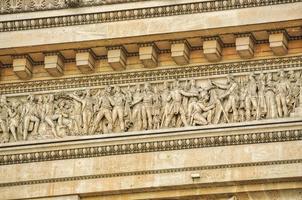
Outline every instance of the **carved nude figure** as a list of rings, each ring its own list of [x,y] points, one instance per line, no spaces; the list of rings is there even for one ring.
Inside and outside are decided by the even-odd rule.
[[[36,112],[38,111],[36,105],[34,101],[35,99],[33,95],[29,95],[23,107],[22,115],[21,119],[23,119],[23,140],[26,140],[28,135],[28,132],[30,127],[30,123],[32,122],[34,123],[34,127],[32,133],[33,135],[37,134],[39,126],[40,120],[38,117],[39,114]]]
[[[77,132],[77,134],[82,134],[83,119],[82,116],[82,103],[78,101],[73,101],[72,103],[73,109],[72,108],[71,120],[72,118],[75,122],[75,128],[74,128]],[[80,98],[78,92],[79,91],[77,91],[73,93],[73,95],[79,98]]]
[[[58,133],[57,135],[56,125],[54,121],[58,120],[60,116],[61,115],[55,114],[54,101],[54,96],[53,94],[49,94],[47,100],[45,103],[45,121],[51,128],[53,134],[55,138],[59,138]]]
[[[90,90],[89,89],[85,91],[85,96],[81,98],[73,94],[68,95],[73,98],[75,100],[81,103],[82,116],[83,124],[83,130],[84,134],[90,134],[89,131],[89,129],[91,122],[93,114],[93,109],[95,101],[91,94]]]
[[[9,127],[9,129],[12,134],[15,141],[17,141],[17,134],[20,123],[20,114],[21,116],[20,107],[20,102],[16,101],[18,100],[13,100],[11,105],[8,109],[9,123],[8,121]]]

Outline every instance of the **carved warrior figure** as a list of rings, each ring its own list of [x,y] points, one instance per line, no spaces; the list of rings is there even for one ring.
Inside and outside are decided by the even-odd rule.
[[[195,126],[223,123],[238,122],[291,116],[290,114],[301,112],[302,96],[302,83],[299,72],[294,71],[286,72],[282,70],[278,73],[251,73],[246,76],[236,77],[229,75],[224,79],[198,85],[195,80],[185,80],[182,88],[178,80],[174,80],[171,85],[166,80],[161,86],[158,84],[154,85],[148,82],[144,83],[143,87],[139,84],[122,88],[118,86],[108,86],[103,89],[72,92],[53,93],[41,95],[37,94],[23,97],[0,97],[0,128],[1,133],[0,142],[5,142],[31,139],[42,139],[46,137],[57,138],[70,135],[111,133],[116,132],[147,130],[172,127]]]
[[[215,103],[210,104],[210,97],[209,90],[203,89],[200,93],[198,102],[195,104],[194,105],[193,112],[191,116],[190,123],[192,125],[204,125],[211,124],[212,119],[214,112],[213,114],[213,109],[216,107]]]
[[[222,114],[225,118],[226,122],[237,122],[239,117],[238,110],[238,106],[237,108],[239,97],[238,95],[239,91],[239,86],[237,82],[234,78],[233,75],[228,75],[227,78],[227,83],[225,84],[218,83],[210,81],[212,82],[210,83],[220,89],[225,90],[225,91],[221,96],[215,95],[216,103],[216,108],[215,115],[213,123],[216,124],[218,123]],[[233,116],[233,120],[230,120],[229,113],[232,112]],[[225,101],[225,105],[221,104],[224,99]]]
[[[195,94],[193,94],[186,92],[181,89],[180,89],[178,80],[174,80],[173,89],[167,98],[168,102],[171,100],[171,105],[170,105],[165,124],[165,127],[169,127],[171,121],[173,117],[179,117],[184,126],[188,126],[188,123],[186,118],[186,114],[182,104],[182,97],[185,96],[190,97],[194,97]]]

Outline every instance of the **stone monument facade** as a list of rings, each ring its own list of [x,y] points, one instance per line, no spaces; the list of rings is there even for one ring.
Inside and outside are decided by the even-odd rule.
[[[302,11],[302,2],[298,0],[222,0],[192,0],[170,1],[136,0],[4,0],[0,4],[0,199],[82,200],[125,199],[162,199],[199,200],[302,199]]]

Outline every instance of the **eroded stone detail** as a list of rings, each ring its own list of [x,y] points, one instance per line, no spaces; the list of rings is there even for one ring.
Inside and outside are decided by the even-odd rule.
[[[152,7],[127,10],[122,10],[84,14],[69,15],[63,16],[29,19],[25,19],[10,21],[4,21],[0,23],[0,32],[18,31],[36,29],[68,26],[112,22],[137,19],[142,19],[154,17],[159,17],[181,15],[193,13],[214,12],[221,10],[240,9],[238,8],[256,7],[299,2],[302,0],[281,0],[277,1],[273,0],[267,0],[251,1],[247,0],[237,1],[231,1],[212,0],[208,1],[204,1],[184,4]],[[62,0],[52,0],[52,3],[46,3],[42,0],[6,0],[4,1],[0,1],[0,13],[11,13],[23,11],[24,12],[52,9],[57,9],[68,8],[68,5]],[[83,0],[80,6],[93,6],[112,3],[115,1],[107,0],[97,0],[93,1],[89,0]],[[116,0],[116,3],[141,1],[139,0]],[[70,0],[75,1],[77,0]]]
[[[293,114],[297,115],[299,110],[301,95],[301,71],[280,71],[276,73],[252,72],[248,74],[237,76],[229,74],[222,78],[214,80],[197,79],[164,81],[156,84],[148,82],[141,84],[123,86],[115,85],[109,85],[104,88],[88,88],[84,90],[45,93],[41,94],[30,94],[26,96],[17,96],[13,97],[1,95],[0,110],[1,116],[0,121],[2,133],[0,142],[9,142],[21,140],[36,140],[50,138],[57,138],[78,135],[88,135],[123,132],[149,130],[167,128],[194,126],[202,126],[210,124],[217,124],[289,117]]]

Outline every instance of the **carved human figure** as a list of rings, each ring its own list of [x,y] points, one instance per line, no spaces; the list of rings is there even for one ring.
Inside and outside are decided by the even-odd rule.
[[[71,115],[71,119],[75,121],[75,130],[77,133],[78,134],[82,134],[83,119],[82,116],[82,103],[78,101],[73,101],[72,104],[73,107]],[[76,91],[72,94],[75,96],[79,98],[80,98],[79,95],[79,91]]]
[[[93,108],[95,103],[95,99],[93,98],[89,89],[88,88],[85,92],[85,93],[84,97],[81,98],[73,94],[68,95],[73,98],[75,100],[81,103],[82,118],[83,124],[83,130],[84,134],[90,134],[89,131],[89,129],[91,122],[93,114]]]
[[[246,118],[246,108],[245,103],[246,93],[246,89],[245,84],[240,81],[239,84],[239,95],[238,116],[239,117],[238,120],[240,122],[244,122]]]
[[[165,127],[169,127],[171,121],[173,117],[180,117],[181,122],[185,125],[183,126],[187,126],[189,125],[186,118],[186,114],[182,104],[182,97],[185,96],[189,97],[193,97],[194,96],[190,93],[183,91],[179,86],[179,82],[176,80],[174,80],[173,88],[168,97],[167,96],[168,103],[171,99],[171,104],[170,104],[165,123]]]
[[[253,72],[249,74],[248,81],[246,85],[245,96],[245,101],[246,119],[248,121],[250,121],[252,116],[252,111],[256,111],[254,112],[256,115],[257,105],[257,85],[255,77],[255,75]]]
[[[214,124],[218,123],[222,114],[224,115],[227,122],[231,121],[230,120],[228,115],[231,111],[233,115],[233,122],[237,122],[238,120],[238,102],[239,98],[238,96],[239,90],[239,86],[233,75],[229,74],[227,77],[227,81],[226,84],[217,83],[215,82],[210,82],[214,85],[221,89],[225,90],[223,94],[219,96],[217,96],[217,101],[215,115],[213,122]],[[223,106],[221,100],[225,100],[225,104]]]
[[[292,70],[290,71],[289,72],[289,77],[290,87],[289,94],[287,97],[288,112],[291,113],[299,104],[299,99],[300,101],[299,94],[300,96],[301,78],[300,73],[296,73]]]
[[[169,85],[167,81],[164,81],[163,86],[163,90],[161,92],[161,100],[162,104],[161,115],[161,126],[162,128],[165,124],[165,120],[166,122],[167,118],[169,111],[171,103],[170,104],[171,99],[170,96],[170,92]]]
[[[196,86],[196,81],[193,79],[191,79],[190,82],[190,89],[187,91],[192,95],[189,99],[188,110],[187,114],[189,119],[192,115],[193,109],[195,106],[198,100],[199,91],[197,87]]]
[[[104,119],[106,119],[108,124],[107,127],[108,133],[111,133],[113,128],[112,111],[112,105],[111,92],[111,87],[109,86],[107,86],[104,90],[102,95],[100,96],[99,97],[98,103],[96,106],[98,111],[95,118],[93,122],[92,128],[92,132],[94,133],[100,125],[100,122]]]
[[[288,79],[285,73],[282,69],[279,73],[279,79],[277,80],[276,89],[276,100],[278,112],[279,117],[286,117],[289,115],[287,105],[287,97],[290,93],[290,84]]]
[[[0,97],[0,126],[2,130],[3,134],[1,140],[1,142],[5,142],[4,143],[9,141],[9,137],[8,120],[7,122],[8,115],[8,111],[9,105],[7,101],[6,96],[4,96],[4,95]]]
[[[198,103],[197,101],[194,105],[194,108],[192,108],[192,112],[190,120],[191,122],[189,123],[195,126],[196,125],[206,125],[211,123],[213,112],[214,107],[215,109],[215,102],[214,104],[210,104],[210,95],[208,90],[204,89],[205,90],[200,91],[199,98]]]
[[[114,89],[115,92],[112,99],[113,99],[113,108],[112,117],[113,123],[114,125],[117,119],[118,119],[119,124],[121,132],[125,131],[124,118],[125,99],[125,95],[121,92],[121,90],[119,86],[115,86]]]
[[[44,121],[45,117],[45,108],[44,110],[45,105],[44,96],[42,95],[37,95],[36,98],[36,102],[37,116],[40,120],[40,123]]]
[[[152,129],[153,127],[153,120],[152,113],[154,96],[152,90],[151,92],[151,87],[150,83],[145,83],[143,95],[143,97],[142,102],[143,100],[142,110],[143,128],[145,130]]]
[[[142,126],[142,100],[143,96],[141,92],[141,89],[139,84],[138,83],[135,87],[135,90],[133,96],[132,102],[130,106],[131,106],[132,110],[132,117],[133,129],[136,130],[141,130]]]
[[[161,109],[162,105],[161,100],[161,95],[159,91],[157,86],[154,87],[153,102],[153,129],[159,129],[161,125]]]
[[[182,103],[185,113],[188,113],[189,103],[189,101],[190,97],[184,96],[182,98]],[[183,90],[187,92],[189,91],[191,86],[190,87],[190,82],[188,79],[182,87]]]
[[[123,94],[124,92],[125,98],[125,105],[124,114],[125,116],[124,115],[125,125],[125,129],[128,130],[133,126],[132,114],[131,110],[132,98],[132,93],[130,85],[128,85],[127,88],[123,89],[122,90]]]
[[[56,114],[55,113],[54,96],[53,94],[49,94],[47,98],[46,97],[45,108],[44,106],[45,112],[45,121],[51,128],[53,134],[55,138],[59,138],[59,135],[57,133],[55,121],[57,121],[60,117],[60,115]]]
[[[275,96],[276,88],[276,83],[274,82],[272,73],[267,73],[266,82],[265,92],[265,96],[267,108],[267,113],[266,118],[269,119],[275,118],[278,116],[277,112],[276,95]]]
[[[8,115],[9,119],[8,123],[9,129],[12,134],[15,141],[19,140],[18,139],[17,135],[20,123],[20,117],[21,113],[20,108],[21,105],[19,101],[15,100],[13,100],[11,105],[8,109]]]
[[[33,135],[37,134],[40,122],[40,119],[37,117],[39,116],[36,103],[34,102],[35,98],[34,96],[30,94],[27,98],[27,100],[24,105],[21,117],[23,120],[23,140],[27,140],[28,133],[30,128],[30,123],[32,123],[34,124],[32,133]]]
[[[71,103],[64,99],[62,100],[58,101],[56,105],[57,109],[55,109],[55,115],[58,116],[57,125],[57,132],[59,136],[67,135],[71,133],[69,132],[72,130],[74,130],[74,123],[75,121],[70,116],[72,106],[69,104]]]
[[[265,93],[266,81],[265,76],[263,72],[262,71],[259,75],[258,84],[257,82],[258,92],[258,101],[256,115],[256,119],[258,120],[264,118],[267,112],[267,107],[265,99]]]

